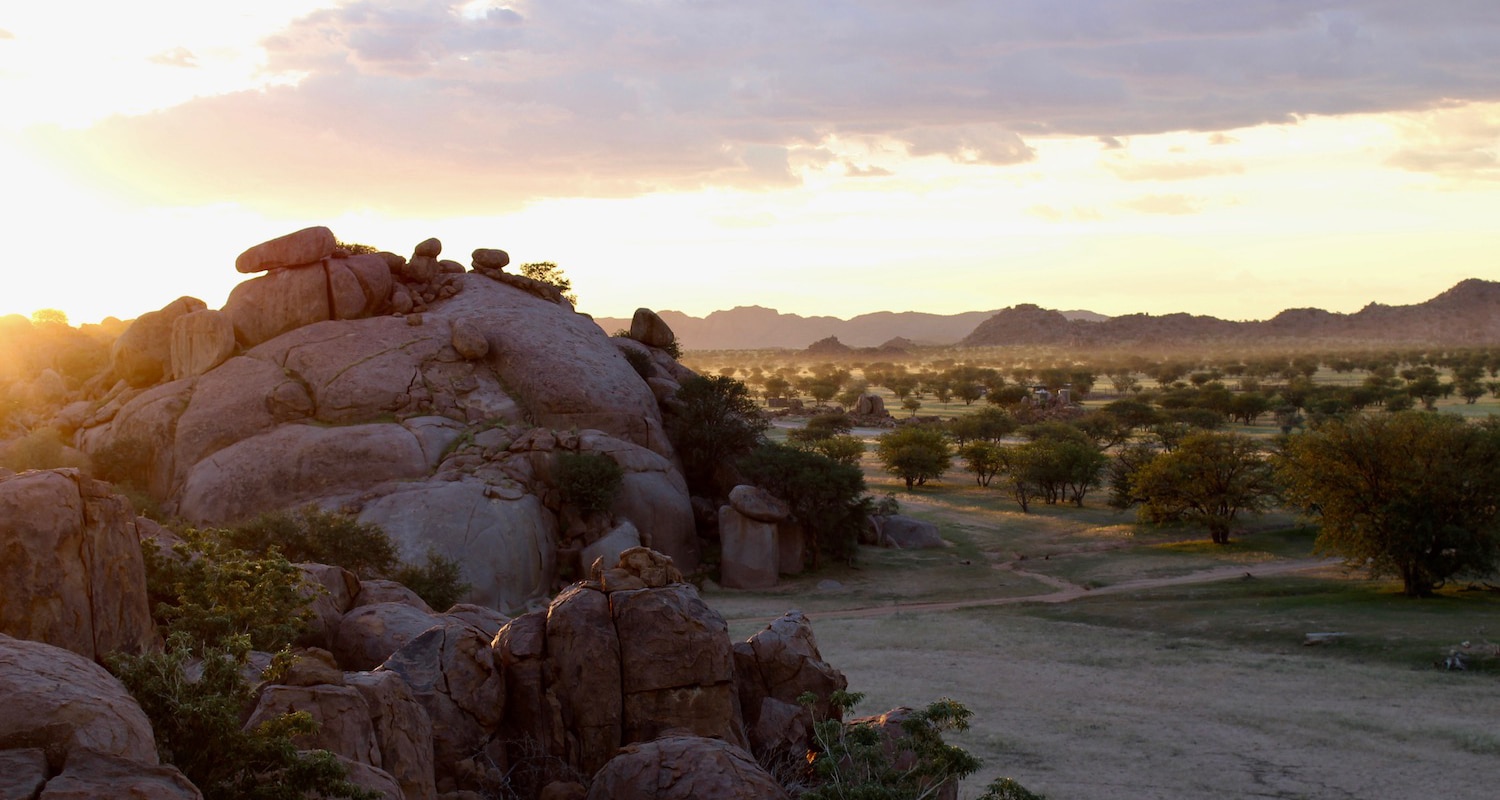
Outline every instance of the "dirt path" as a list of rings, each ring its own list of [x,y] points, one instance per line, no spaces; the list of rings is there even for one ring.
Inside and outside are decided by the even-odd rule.
[[[1175,586],[1285,574],[1327,567],[1340,563],[1335,559],[1303,559],[1251,565],[1234,565],[1201,571],[1179,576],[1137,580],[1091,589],[1053,577],[1020,569],[1015,566],[1016,562],[1008,562],[998,567],[1052,586],[1059,591],[1044,594],[977,599],[958,601],[919,603],[904,603],[809,613],[811,619],[866,618],[902,614],[940,612],[966,608],[999,606],[1026,603],[1062,603],[1088,596],[1096,596]]]

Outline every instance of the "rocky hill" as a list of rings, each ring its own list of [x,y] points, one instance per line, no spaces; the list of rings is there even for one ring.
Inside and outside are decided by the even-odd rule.
[[[1066,318],[1062,313],[1024,304],[997,312],[962,339],[961,346],[1056,345],[1099,347],[1135,343],[1159,345],[1212,343],[1241,345],[1299,343],[1342,345],[1376,343],[1398,345],[1478,345],[1500,343],[1500,283],[1470,278],[1424,303],[1402,306],[1371,304],[1351,315],[1309,308],[1286,310],[1269,320],[1237,322],[1207,316],[1134,314],[1097,321]]]
[[[832,337],[851,347],[876,347],[897,336],[921,344],[951,344],[958,341],[995,311],[981,311],[944,315],[913,312],[878,312],[861,315],[845,320],[829,316],[804,317],[757,306],[743,306],[724,311],[716,311],[700,319],[675,311],[660,311],[660,315],[672,328],[687,349],[702,350],[770,349],[775,348],[801,349],[813,342]],[[629,327],[629,320],[602,317],[595,320],[608,333]]]
[[[297,564],[289,580],[311,602],[311,620],[286,660],[261,651],[236,664],[255,685],[229,724],[249,730],[297,712],[317,723],[294,741],[298,748],[330,752],[354,783],[390,800],[471,800],[488,796],[580,800],[786,800],[783,784],[763,766],[807,765],[814,718],[840,718],[829,697],[848,686],[842,674],[822,660],[806,617],[791,611],[745,642],[731,643],[726,624],[683,576],[699,562],[695,507],[716,498],[691,498],[670,438],[682,384],[696,377],[669,356],[674,333],[655,313],[638,310],[626,337],[610,337],[549,285],[507,273],[503,250],[475,250],[471,269],[444,259],[437,239],[421,242],[411,256],[346,252],[326,228],[311,228],[250,248],[235,263],[248,276],[220,310],[184,297],[138,319],[114,340],[106,363],[84,362],[68,377],[35,363],[4,376],[24,427],[57,431],[99,469],[131,473],[166,514],[209,527],[311,503],[383,527],[409,562],[433,551],[460,564],[471,601],[439,611],[402,585],[322,564]],[[205,796],[166,756],[154,724],[163,712],[99,665],[115,654],[160,654],[163,645],[141,545],[175,538],[83,469],[61,468],[0,474],[0,697],[0,798],[130,797],[189,800]],[[802,533],[778,499],[741,484],[718,510],[724,585],[762,586],[802,567]],[[612,461],[623,474],[620,494],[606,511],[581,512],[565,501],[559,474],[565,454],[591,454]],[[169,690],[221,681],[201,662],[162,677]],[[901,738],[899,709],[880,717],[884,736]],[[163,558],[198,564],[209,555],[180,550]],[[203,713],[186,704],[167,716]],[[563,564],[577,581],[562,587]]]
[[[165,513],[199,525],[226,525],[268,511],[317,504],[381,526],[398,543],[404,561],[418,561],[430,552],[461,562],[475,602],[507,610],[552,592],[559,562],[576,563],[607,537],[612,552],[647,543],[691,571],[698,563],[698,540],[686,484],[665,428],[665,400],[690,373],[656,345],[606,335],[550,286],[503,271],[508,258],[502,250],[476,250],[472,270],[441,257],[440,241],[421,242],[409,259],[389,253],[348,254],[326,228],[310,228],[249,249],[235,266],[249,277],[217,311],[190,297],[139,318],[114,341],[106,369],[75,391],[55,393],[56,411],[38,413],[34,426],[55,428],[96,464],[125,462]],[[621,494],[607,518],[585,521],[564,513],[552,466],[560,453],[599,454],[615,461],[625,472]]]

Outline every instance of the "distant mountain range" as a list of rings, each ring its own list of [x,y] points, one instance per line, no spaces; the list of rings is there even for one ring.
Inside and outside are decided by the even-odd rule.
[[[658,315],[670,326],[685,348],[690,350],[801,349],[831,336],[852,347],[876,347],[896,338],[906,339],[918,345],[953,345],[971,333],[979,325],[999,312],[994,310],[942,315],[919,312],[878,312],[861,315],[846,320],[830,316],[805,317],[758,306],[741,306],[729,310],[717,311],[701,318],[670,310],[659,311]],[[631,320],[627,318],[597,317],[595,322],[608,333],[630,328]],[[1058,312],[1066,319],[1101,321],[1109,318],[1086,310]]]
[[[1136,343],[1164,344],[1205,342],[1231,344],[1292,341],[1337,344],[1377,343],[1424,345],[1463,345],[1500,344],[1500,283],[1469,278],[1430,300],[1415,305],[1393,306],[1372,303],[1354,314],[1334,313],[1315,308],[1289,309],[1266,321],[1232,322],[1208,316],[1132,314],[1099,321],[1080,320],[1033,305],[1020,305],[997,312],[960,341],[962,346],[1062,344],[1077,346],[1102,346]]]
[[[1313,308],[1289,309],[1268,320],[1240,322],[1183,313],[1162,315],[1139,314],[1111,317],[1083,310],[1059,311],[1023,304],[996,311],[977,311],[946,315],[917,312],[875,312],[845,320],[829,316],[804,317],[757,306],[743,306],[697,318],[672,310],[658,312],[688,350],[801,349],[831,337],[852,348],[878,347],[899,338],[920,345],[990,346],[1052,344],[1095,346],[1135,343],[1161,344],[1210,342],[1232,344],[1292,340],[1334,343],[1447,344],[1459,345],[1500,344],[1500,282],[1469,278],[1434,298],[1415,305],[1391,306],[1373,303],[1350,315]],[[600,317],[595,320],[607,333],[630,328],[630,319]]]

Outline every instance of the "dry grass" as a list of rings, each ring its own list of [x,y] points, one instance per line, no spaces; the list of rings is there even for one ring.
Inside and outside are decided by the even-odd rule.
[[[1009,776],[1055,800],[1117,798],[1387,798],[1492,796],[1500,732],[1500,663],[1479,661],[1480,672],[1443,672],[1432,664],[1460,642],[1500,641],[1500,595],[1451,591],[1433,601],[1408,601],[1391,585],[1354,579],[1336,568],[1290,576],[1243,579],[1241,572],[1305,561],[1313,537],[1286,517],[1266,517],[1229,547],[1213,546],[1194,530],[1143,528],[1105,508],[1048,508],[1023,516],[994,492],[951,481],[902,497],[906,512],[934,521],[953,546],[942,551],[862,551],[859,565],[796,578],[771,592],[709,591],[705,597],[729,619],[733,636],[744,638],[790,607],[810,615],[825,657],[848,675],[851,688],[867,693],[864,713],[951,696],[975,711],[974,728],[954,740],[985,760],[985,767],[963,787],[972,798],[994,777]],[[1131,590],[1135,581],[1192,578],[1213,566],[1239,579]],[[975,601],[988,597],[1012,604],[978,608],[910,611],[905,604]],[[1062,603],[1027,602],[1025,596],[1059,595],[1069,583],[1102,588]],[[1347,634],[1333,646],[1303,647],[1304,634],[1322,630]],[[874,607],[874,617],[835,613]],[[817,589],[826,578],[843,584],[840,589]]]

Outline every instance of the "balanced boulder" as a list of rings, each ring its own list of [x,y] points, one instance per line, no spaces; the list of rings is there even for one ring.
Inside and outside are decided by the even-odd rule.
[[[316,263],[333,255],[337,245],[336,238],[329,228],[321,226],[307,228],[269,240],[248,249],[237,257],[235,265],[237,272],[247,274]]]

